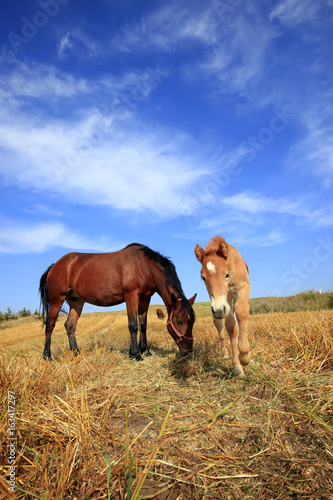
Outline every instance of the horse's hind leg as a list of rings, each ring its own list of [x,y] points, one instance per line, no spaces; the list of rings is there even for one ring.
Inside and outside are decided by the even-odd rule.
[[[150,356],[152,355],[147,344],[147,339],[146,335],[147,327],[147,314],[150,302],[150,297],[144,301],[140,301],[139,304],[138,315],[139,313],[139,325],[140,337],[139,348],[141,353],[146,353],[146,356]]]
[[[68,337],[69,342],[70,350],[74,352],[75,356],[79,354],[79,349],[76,340],[75,333],[77,322],[81,314],[83,308],[84,302],[77,298],[76,299],[68,300],[67,301],[69,305],[70,309],[67,320],[66,319],[65,326]]]
[[[45,344],[44,348],[43,355],[44,360],[51,360],[51,351],[50,347],[51,343],[51,336],[55,326],[56,320],[63,302],[63,301],[59,302],[50,304],[48,317],[46,322],[45,335]]]

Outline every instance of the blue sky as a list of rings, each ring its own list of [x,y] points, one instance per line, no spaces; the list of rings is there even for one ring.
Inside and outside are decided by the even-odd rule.
[[[193,250],[197,243],[204,247],[217,233],[238,248],[250,268],[251,296],[290,295],[310,288],[326,290],[333,289],[333,156],[332,87],[333,0],[265,0],[261,2],[234,0],[183,1],[77,0],[14,0],[2,3],[0,21],[0,310],[38,307],[38,279],[48,266],[69,251],[115,251],[134,241],[145,244],[173,259],[187,297],[197,292],[200,302],[208,299]],[[152,303],[161,303],[160,297],[154,295]]]

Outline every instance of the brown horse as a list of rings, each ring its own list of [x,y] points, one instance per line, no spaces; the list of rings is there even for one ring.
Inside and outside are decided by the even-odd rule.
[[[151,297],[156,292],[162,297],[168,313],[167,329],[179,348],[182,355],[193,352],[193,343],[192,330],[195,318],[192,306],[196,295],[189,300],[185,297],[174,265],[170,260],[145,246],[134,243],[119,251],[110,253],[69,253],[48,268],[40,280],[40,291],[43,322],[46,326],[45,331],[46,337],[43,355],[44,359],[51,359],[51,336],[60,310],[64,301],[68,303],[70,309],[65,326],[68,336],[70,349],[77,355],[79,351],[75,336],[75,330],[85,302],[99,306],[111,306],[126,302],[130,339],[130,356],[142,360],[142,353],[151,354],[147,345],[146,333],[147,325],[147,313]],[[140,331],[140,340],[138,346],[137,339],[138,326]]]
[[[164,313],[161,309],[157,309],[156,312],[156,316],[157,314],[158,319],[163,319],[165,318],[165,314]]]
[[[222,321],[225,317],[225,324],[231,343],[234,371],[236,375],[244,376],[243,366],[247,366],[251,359],[249,342],[247,336],[247,323],[250,307],[248,302],[250,291],[250,284],[248,276],[248,268],[237,249],[226,243],[224,238],[216,235],[209,243],[204,251],[197,243],[195,250],[196,257],[202,265],[201,276],[204,281],[211,300],[211,306],[214,322],[220,338],[222,350],[224,354],[227,349],[222,331],[223,325]]]

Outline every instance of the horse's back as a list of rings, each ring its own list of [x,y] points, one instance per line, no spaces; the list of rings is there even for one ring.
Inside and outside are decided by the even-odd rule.
[[[249,270],[247,265],[240,253],[236,248],[231,245],[228,244],[228,258],[229,266],[232,267],[233,273],[237,275],[240,278],[247,282],[249,282],[248,276],[249,274]]]

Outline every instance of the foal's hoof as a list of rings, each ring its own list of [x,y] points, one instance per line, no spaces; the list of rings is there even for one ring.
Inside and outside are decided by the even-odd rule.
[[[243,378],[241,377],[245,377],[245,375],[242,367],[240,366],[235,366],[233,371],[234,375]]]

